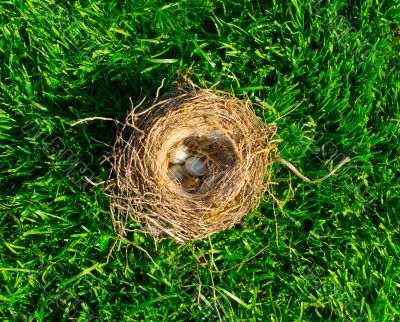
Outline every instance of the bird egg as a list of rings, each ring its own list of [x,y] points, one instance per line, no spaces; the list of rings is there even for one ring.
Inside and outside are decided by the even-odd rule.
[[[185,163],[186,159],[190,156],[188,149],[185,145],[179,145],[171,150],[170,153],[169,158],[171,163],[174,164],[181,164]]]
[[[185,171],[183,166],[181,165],[173,165],[168,171],[168,175],[170,179],[175,181],[178,183],[182,183],[185,177]]]
[[[200,177],[206,174],[207,173],[207,169],[205,164],[201,158],[193,156],[186,159],[185,164],[185,168],[188,173],[192,176],[196,177]]]

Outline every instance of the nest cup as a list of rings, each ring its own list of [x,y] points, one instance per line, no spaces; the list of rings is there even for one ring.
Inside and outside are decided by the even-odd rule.
[[[260,199],[269,188],[272,162],[276,156],[276,128],[265,124],[256,116],[249,101],[239,99],[227,93],[201,89],[199,90],[181,91],[166,96],[140,112],[136,106],[128,116],[125,124],[118,133],[115,149],[112,174],[114,183],[111,195],[111,210],[115,228],[121,237],[127,237],[131,219],[140,225],[142,230],[156,235],[165,234],[181,242],[201,239],[232,226],[256,207]],[[172,152],[183,146],[188,155],[197,158],[206,169],[204,174],[197,176],[190,175],[184,165],[176,165],[171,158]],[[181,171],[178,176],[171,176],[171,170]]]

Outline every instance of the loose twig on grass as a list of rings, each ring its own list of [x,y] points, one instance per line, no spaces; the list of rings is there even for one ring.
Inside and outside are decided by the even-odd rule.
[[[321,182],[325,180],[331,176],[345,164],[349,162],[351,158],[347,157],[340,162],[333,170],[326,175],[319,179],[315,180],[311,180],[303,175],[299,172],[294,165],[282,158],[278,157],[276,161],[287,167],[300,178],[304,181],[310,183],[315,184]]]

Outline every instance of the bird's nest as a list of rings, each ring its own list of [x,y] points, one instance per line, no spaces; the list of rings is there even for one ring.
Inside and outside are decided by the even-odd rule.
[[[111,193],[111,209],[114,226],[120,237],[126,237],[130,230],[128,226],[132,220],[141,225],[141,230],[155,234],[162,234],[170,236],[180,242],[202,239],[232,226],[256,207],[261,197],[270,190],[272,164],[277,157],[276,143],[278,139],[275,126],[266,125],[255,114],[249,101],[239,99],[225,92],[202,89],[180,90],[175,93],[165,96],[146,107],[133,107],[124,124],[119,131],[114,149],[112,176],[113,186]],[[205,171],[193,174],[187,166],[176,164],[185,162],[184,158],[191,156],[200,162],[200,168]],[[183,147],[185,152],[182,160],[175,161],[174,153],[181,151]]]

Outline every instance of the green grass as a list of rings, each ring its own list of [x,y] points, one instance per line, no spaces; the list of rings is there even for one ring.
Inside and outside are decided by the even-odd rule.
[[[221,319],[226,321],[395,321],[400,319],[400,100],[399,53],[400,1],[327,1],[316,6],[317,1],[293,0],[280,5],[278,1],[184,0],[180,1],[140,0],[110,1],[80,0],[71,4],[49,0],[13,0],[0,3],[0,321],[110,320],[115,321],[209,321]],[[109,168],[100,162],[111,153],[110,145],[115,140],[115,126],[109,122],[97,121],[73,127],[72,123],[83,117],[101,116],[123,119],[130,107],[129,96],[136,103],[145,95],[152,97],[165,77],[163,92],[171,91],[178,72],[184,73],[191,67],[191,80],[204,87],[211,87],[243,95],[260,104],[258,111],[268,123],[276,120],[283,141],[279,147],[282,155],[312,179],[323,176],[347,155],[353,160],[332,177],[316,185],[306,184],[280,165],[275,165],[276,194],[284,203],[284,210],[275,209],[271,200],[264,200],[259,208],[234,227],[207,240],[180,246],[170,240],[162,240],[156,249],[152,239],[137,234],[131,237],[135,244],[122,244],[120,252],[115,250],[107,263],[107,255],[115,241],[107,198],[99,187],[93,189],[81,179],[85,175],[97,182],[108,176]],[[288,178],[296,196],[290,200],[288,182],[281,178]],[[303,105],[279,119],[303,100]]]

